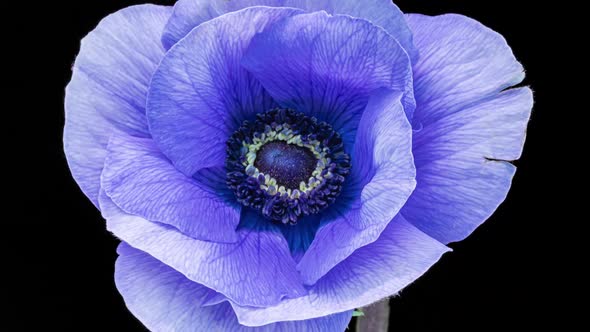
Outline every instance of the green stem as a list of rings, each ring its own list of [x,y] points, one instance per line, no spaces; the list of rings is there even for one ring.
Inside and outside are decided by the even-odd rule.
[[[363,313],[364,311],[364,316],[358,317],[357,319],[356,332],[387,332],[388,330],[390,308],[389,307],[389,301],[390,300],[386,299],[381,301],[362,308]]]

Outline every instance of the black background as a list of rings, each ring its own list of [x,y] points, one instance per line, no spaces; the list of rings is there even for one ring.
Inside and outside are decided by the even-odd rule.
[[[516,163],[518,170],[509,196],[493,216],[464,241],[450,245],[455,251],[446,255],[427,273],[391,300],[391,331],[472,330],[546,327],[555,320],[559,303],[549,299],[549,294],[560,290],[547,289],[556,267],[547,254],[552,250],[548,236],[549,224],[553,223],[548,208],[551,195],[547,151],[554,134],[555,92],[550,85],[556,69],[551,66],[554,49],[548,42],[555,26],[552,10],[537,2],[526,3],[517,1],[400,1],[396,2],[404,12],[415,12],[433,15],[454,12],[472,17],[504,35],[527,71],[526,85],[530,85],[535,92],[536,102],[523,155]],[[27,236],[21,237],[20,247],[31,247],[35,255],[21,260],[17,250],[14,256],[32,270],[27,278],[31,293],[23,307],[31,318],[20,322],[23,331],[41,321],[46,330],[73,331],[145,331],[141,324],[129,313],[115,287],[113,279],[117,240],[107,232],[100,214],[81,192],[70,176],[62,149],[63,111],[64,88],[72,75],[70,69],[79,48],[79,41],[105,16],[117,10],[142,1],[100,0],[86,0],[37,8],[38,19],[24,18],[36,22],[28,39],[20,39],[27,50],[23,56],[31,56],[31,65],[36,74],[35,79],[19,77],[14,83],[34,92],[25,99],[37,127],[27,129],[39,135],[32,143],[22,141],[33,156],[33,187],[25,186],[26,194],[19,196],[19,207],[33,222],[24,226],[37,231],[40,239],[29,240]],[[172,4],[174,1],[156,1],[160,4]],[[25,238],[34,246],[22,242]]]

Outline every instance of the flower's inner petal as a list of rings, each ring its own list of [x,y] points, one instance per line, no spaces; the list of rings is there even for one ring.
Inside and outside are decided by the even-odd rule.
[[[394,89],[404,92],[402,99],[404,109],[410,119],[414,106],[412,91],[412,76],[409,58],[397,41],[383,30],[367,21],[344,16],[331,16],[323,12],[295,16],[278,23],[253,38],[250,47],[244,57],[242,63],[262,84],[271,96],[283,107],[294,109],[328,123],[343,136],[346,149],[350,151],[362,113],[372,92],[381,87]]]
[[[306,284],[312,285],[339,263],[359,248],[375,241],[387,225],[398,212],[411,194],[416,185],[411,143],[412,131],[401,104],[401,92],[384,89],[374,94],[363,114],[354,146],[352,161],[353,165],[350,180],[345,183],[343,192],[334,206],[323,215],[322,224],[309,248],[297,266]]]
[[[106,155],[106,149],[110,135],[115,132],[122,132],[144,137],[149,136],[145,114],[145,108],[147,89],[151,77],[164,54],[164,50],[159,41],[160,36],[171,13],[171,8],[149,5],[142,5],[127,8],[110,15],[101,21],[97,27],[82,40],[81,48],[72,69],[73,73],[72,78],[66,89],[65,102],[65,111],[64,148],[70,169],[79,186],[97,207],[101,173]]]
[[[108,147],[109,151],[102,176],[102,187],[113,202],[127,212],[138,215],[151,221],[164,223],[175,227],[183,233],[195,239],[222,242],[236,242],[239,238],[235,231],[240,219],[240,206],[230,197],[224,197],[223,193],[227,189],[225,183],[218,183],[214,181],[202,181],[187,177],[174,168],[155,146],[151,139],[144,139],[127,136],[115,135],[111,139]]]
[[[413,143],[417,171],[418,187],[401,212],[408,220],[426,233],[444,243],[462,240],[491,215],[507,195],[515,169],[513,165],[503,161],[511,161],[519,158],[524,143],[525,133],[533,102],[531,90],[526,88],[501,91],[522,81],[524,77],[523,69],[502,36],[471,19],[458,15],[446,15],[435,17],[410,15],[409,20],[414,32],[422,57],[414,68],[417,105],[414,120],[414,126],[421,129],[415,132]]]
[[[167,24],[162,37],[162,43],[168,49],[189,33],[193,28],[218,16],[248,7],[255,6],[290,7],[299,8],[308,12],[325,11],[331,14],[342,14],[365,19],[383,28],[401,44],[414,61],[418,54],[412,42],[412,34],[400,9],[390,0],[319,0],[313,1],[305,0],[180,0],[175,4],[173,14]]]
[[[301,260],[313,241],[320,224],[321,218],[321,214],[316,214],[305,217],[299,220],[297,224],[293,225],[281,225],[280,228],[289,246],[292,256],[297,264]]]
[[[122,242],[117,251],[119,255],[115,268],[115,281],[118,289],[123,297],[128,308],[147,328],[153,331],[217,331],[252,332],[252,328],[240,325],[230,304],[224,301],[214,305],[206,305],[213,299],[221,295],[220,294],[200,284],[188,279],[180,273],[149,255]],[[351,311],[309,320],[281,322],[258,328],[255,331],[268,332],[274,332],[278,331],[293,332],[305,331],[314,332],[339,332],[345,329],[351,318]]]
[[[196,240],[167,225],[149,221],[137,216],[127,214],[119,208],[102,192],[100,199],[101,210],[107,222],[107,229],[119,238],[134,247],[146,253],[179,272],[192,281],[225,295],[228,299],[246,306],[265,306],[277,304],[282,299],[302,296],[306,293],[291,257],[288,246],[280,230],[270,223],[258,223],[258,219],[242,216],[241,220],[250,227],[243,227],[238,230],[239,241],[235,243],[220,243]]]
[[[232,303],[240,323],[249,326],[259,326],[279,321],[289,320],[310,319],[365,306],[384,298],[395,294],[422,275],[450,249],[425,234],[398,215],[385,229],[377,241],[359,249],[332,270],[309,289],[309,294],[298,298],[282,300],[278,305],[262,308],[249,308]]]
[[[196,28],[166,54],[152,79],[148,97],[147,112],[151,133],[162,152],[171,160],[175,167],[188,176],[193,176],[199,169],[222,166],[226,157],[225,144],[230,135],[246,119],[252,118],[256,113],[271,109],[275,103],[259,83],[246,71],[240,65],[243,52],[248,46],[252,37],[277,21],[300,12],[296,9],[253,7],[242,11],[229,14],[203,24]]]

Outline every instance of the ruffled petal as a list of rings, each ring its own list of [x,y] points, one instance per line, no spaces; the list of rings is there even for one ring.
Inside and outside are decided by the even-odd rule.
[[[417,106],[413,120],[414,128],[427,128],[430,124],[446,117],[486,98],[493,97],[501,91],[521,82],[525,76],[522,65],[516,60],[510,48],[502,36],[472,19],[461,15],[451,14],[432,17],[416,14],[411,14],[406,16],[414,35],[415,43],[421,55],[420,60],[413,65],[414,73],[414,90]]]
[[[375,241],[387,225],[403,206],[415,187],[415,171],[411,150],[412,130],[401,105],[401,92],[381,90],[372,97],[362,117],[354,146],[352,173],[344,191],[334,207],[322,217],[322,226],[316,234],[315,238],[299,263],[298,267],[306,284],[313,284],[339,263],[359,248]]]
[[[103,215],[107,220],[107,229],[132,246],[145,252],[184,275],[189,279],[224,295],[238,304],[251,306],[264,306],[276,304],[284,297],[298,297],[306,293],[289,252],[288,245],[279,230],[273,228],[259,229],[245,228],[238,230],[239,242],[230,244],[201,241],[186,236],[169,226],[148,221],[140,217],[127,214],[118,207],[101,191],[100,204]]]
[[[116,286],[122,295],[128,308],[146,327],[155,332],[212,331],[259,332],[297,332],[301,331],[318,332],[340,332],[345,329],[351,319],[351,311],[310,320],[300,321],[281,322],[256,328],[248,327],[239,324],[229,303],[225,302],[210,306],[204,306],[212,299],[218,296],[216,292],[190,280],[170,267],[163,264],[149,255],[122,242],[118,249],[119,257],[116,262],[115,277]]]
[[[402,99],[404,109],[410,119],[414,108],[414,101],[412,93],[412,76],[409,58],[398,42],[383,30],[367,21],[346,16],[331,16],[322,11],[314,13],[298,15],[280,22],[253,38],[250,47],[244,57],[242,63],[262,84],[271,96],[282,106],[306,113],[330,124],[342,135],[346,146],[350,152],[362,113],[372,92],[383,87],[405,92]]]
[[[422,56],[414,68],[417,105],[413,126],[419,129],[414,133],[413,149],[417,171],[418,186],[401,212],[410,222],[431,236],[444,243],[462,240],[491,215],[507,195],[516,168],[508,162],[519,158],[524,143],[526,128],[533,103],[532,92],[527,87],[500,92],[522,80],[524,76],[522,67],[516,60],[504,39],[498,34],[471,19],[457,15],[446,15],[438,17],[410,15],[409,20]]]
[[[223,166],[226,156],[226,141],[245,119],[251,119],[256,113],[271,109],[275,104],[262,87],[240,64],[243,52],[248,46],[252,37],[277,21],[300,12],[294,9],[258,7],[254,7],[228,14],[203,24],[196,28],[166,54],[153,77],[149,92],[147,111],[151,132],[158,146],[180,171],[190,177],[202,168]]]
[[[459,241],[466,237],[489,217],[506,197],[516,168],[508,162],[519,158],[524,141],[526,129],[533,102],[531,89],[526,88],[505,91],[496,97],[453,114],[435,123],[416,134],[415,142],[419,142],[414,152],[416,161],[418,186],[404,207],[401,213],[411,222],[426,233],[444,243]]]
[[[257,326],[279,321],[309,319],[368,305],[385,297],[393,295],[425,273],[442,255],[450,249],[423,233],[399,216],[388,225],[377,241],[357,250],[354,254],[338,265],[309,290],[309,294],[300,298],[286,299],[277,305],[264,308],[245,307],[232,303],[240,323],[249,326]]]
[[[400,9],[390,0],[324,0],[320,1],[298,0],[180,0],[175,4],[173,14],[166,26],[162,39],[162,43],[167,49],[171,47],[186,35],[195,27],[220,15],[252,6],[291,7],[298,8],[311,12],[324,10],[331,14],[342,14],[365,19],[383,28],[398,41],[414,60],[417,56],[417,52],[412,42],[412,34]]]
[[[80,51],[74,64],[72,78],[66,89],[65,108],[64,149],[71,172],[84,193],[97,207],[101,175],[109,137],[113,132],[120,131],[139,136],[149,136],[145,114],[145,102],[150,78],[164,54],[164,50],[159,40],[164,26],[172,11],[170,7],[147,5],[140,5],[126,8],[110,15],[101,21],[97,27],[83,39]]]
[[[175,227],[183,233],[196,239],[220,242],[236,242],[239,238],[235,232],[240,220],[240,206],[230,201],[230,197],[224,197],[225,183],[217,183],[188,177],[176,170],[155,146],[152,140],[127,136],[113,135],[108,146],[109,153],[106,159],[102,179],[103,190],[115,204],[128,213],[140,216],[151,221],[164,223]]]

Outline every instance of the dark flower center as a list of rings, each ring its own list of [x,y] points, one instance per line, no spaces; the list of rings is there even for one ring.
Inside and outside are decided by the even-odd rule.
[[[298,188],[301,182],[306,182],[312,175],[312,173],[316,167],[318,161],[310,149],[281,141],[272,141],[265,144],[259,149],[254,165],[260,172],[269,175],[277,180],[277,185],[287,188]]]
[[[333,203],[340,192],[351,167],[349,154],[345,153],[341,137],[326,122],[319,122],[314,118],[288,109],[276,109],[265,113],[258,114],[254,122],[245,121],[242,125],[230,138],[227,143],[227,184],[233,190],[238,201],[245,206],[258,210],[264,217],[278,222],[295,224],[300,217],[317,213]]]

